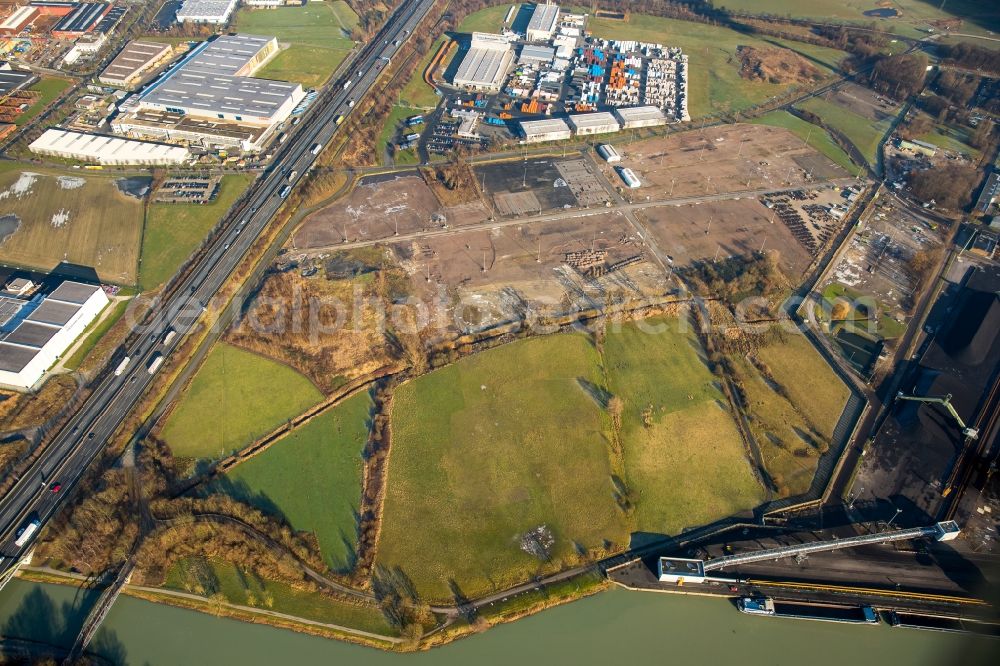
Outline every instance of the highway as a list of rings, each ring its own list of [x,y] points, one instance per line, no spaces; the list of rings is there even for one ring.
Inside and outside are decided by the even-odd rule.
[[[380,75],[430,9],[434,0],[404,0],[380,31],[355,57],[340,81],[332,82],[317,98],[277,154],[270,168],[252,185],[243,205],[227,217],[216,235],[183,278],[144,321],[124,352],[130,360],[121,375],[106,371],[92,386],[88,399],[48,444],[44,452],[0,501],[0,553],[5,558],[0,569],[5,569],[29,548],[36,534],[19,548],[15,542],[17,531],[34,518],[43,524],[51,518],[87,468],[155,379],[160,363],[182,344],[186,334],[194,327],[210,300],[220,289],[279,210],[288,191],[297,184],[312,166],[322,146],[327,145],[338,129],[337,117],[351,114],[355,102],[369,92]],[[48,492],[49,483],[57,481],[63,485],[59,493]],[[123,359],[120,353],[111,360],[112,368]]]

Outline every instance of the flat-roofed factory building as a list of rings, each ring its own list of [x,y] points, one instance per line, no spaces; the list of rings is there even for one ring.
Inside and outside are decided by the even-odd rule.
[[[629,107],[615,108],[614,113],[621,125],[623,129],[629,129],[665,125],[668,120],[661,109],[655,106],[638,106],[636,107]]]
[[[552,38],[555,33],[558,26],[560,7],[557,5],[547,3],[543,4],[538,3],[535,7],[531,15],[526,31],[526,40],[533,42],[539,42],[546,41]]]
[[[261,126],[273,126],[287,119],[305,95],[300,84],[250,77],[258,68],[278,50],[276,38],[241,34],[223,36],[198,46],[179,64],[140,94],[138,102],[139,108]]]
[[[37,384],[45,373],[85,330],[110,301],[101,286],[65,280],[49,295],[29,301],[4,296],[0,305],[0,330],[4,331],[0,344],[0,384],[24,390],[29,389]]]
[[[169,44],[137,40],[129,43],[112,61],[99,76],[99,81],[106,85],[129,89],[140,83],[143,77],[168,59],[172,52],[172,48]]]
[[[190,152],[184,147],[131,140],[113,136],[73,132],[52,128],[43,131],[41,136],[29,145],[29,151],[38,154],[109,166],[118,165],[176,165],[186,163],[191,157]]]
[[[618,121],[611,113],[605,112],[594,112],[596,113],[577,114],[573,114],[568,117],[569,124],[578,135],[590,135],[617,132],[621,129]]]
[[[508,39],[504,36],[486,33],[473,33],[469,50],[465,54],[453,79],[454,85],[474,90],[495,91],[499,90],[513,62],[513,53]]]
[[[176,20],[181,23],[194,23],[223,24],[227,23],[237,6],[239,0],[185,0],[176,13]]]
[[[53,37],[64,39],[71,39],[79,37],[93,30],[96,26],[113,7],[110,3],[97,2],[93,3],[82,3],[78,5],[61,19],[52,29],[50,33]]]
[[[9,36],[18,34],[36,18],[38,11],[35,7],[29,6],[23,6],[16,9],[0,23],[0,35]]]
[[[0,100],[18,90],[28,87],[38,79],[31,71],[14,69],[9,63],[0,61]]]
[[[536,143],[552,141],[565,140],[571,138],[571,130],[568,124],[563,119],[557,118],[550,118],[541,120],[525,121],[520,122],[519,124],[526,143]]]

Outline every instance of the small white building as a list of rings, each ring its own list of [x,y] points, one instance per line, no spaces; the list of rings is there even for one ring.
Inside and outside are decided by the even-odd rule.
[[[619,122],[611,113],[605,112],[594,112],[596,113],[577,114],[573,114],[568,117],[568,122],[577,135],[590,135],[617,132],[621,129]]]
[[[639,106],[635,107],[626,107],[614,109],[614,113],[624,129],[631,129],[645,127],[665,125],[667,121],[666,117],[662,110],[655,106]]]
[[[681,585],[686,582],[701,583],[705,581],[704,563],[702,560],[671,557],[661,557],[658,562],[658,578],[660,582],[676,583]]]
[[[563,119],[557,118],[549,118],[549,119],[526,121],[521,121],[519,124],[526,143],[536,143],[552,141],[565,140],[571,138],[571,131],[569,126]]]
[[[621,157],[617,150],[611,144],[600,144],[597,148],[598,152],[607,163],[616,163],[621,161]]]
[[[181,23],[193,23],[226,24],[237,7],[238,0],[184,0],[181,6],[176,13],[176,20]]]
[[[40,381],[46,372],[85,330],[110,301],[101,286],[65,280],[51,293],[39,299],[7,304],[14,314],[3,325],[9,331],[0,341],[0,384],[23,390],[30,389]],[[19,301],[8,297],[7,301]]]
[[[624,183],[631,189],[638,189],[642,184],[641,182],[634,172],[629,168],[618,168],[617,170]]]

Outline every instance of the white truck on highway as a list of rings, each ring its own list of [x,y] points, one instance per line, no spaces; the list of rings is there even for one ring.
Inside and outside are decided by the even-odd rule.
[[[176,335],[176,330],[172,328],[168,328],[163,338],[162,343],[165,345],[169,344],[172,341]]]
[[[30,519],[18,530],[15,545],[19,548],[24,547],[29,541],[33,535],[37,532],[41,525],[40,521],[36,516]]]
[[[311,151],[313,155],[318,155],[321,151],[323,147],[322,143],[317,143],[312,146]]]
[[[113,374],[116,376],[121,376],[127,367],[130,361],[130,357],[125,356],[115,369]]]
[[[147,372],[151,375],[155,373],[163,363],[164,357],[161,353],[155,353],[152,359],[147,366]]]

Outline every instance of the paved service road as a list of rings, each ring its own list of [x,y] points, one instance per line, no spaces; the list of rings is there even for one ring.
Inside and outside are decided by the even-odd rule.
[[[175,350],[200,317],[210,299],[216,294],[282,205],[285,197],[312,165],[321,149],[332,139],[338,128],[337,118],[352,112],[353,102],[366,94],[433,4],[433,0],[407,0],[400,5],[381,30],[352,61],[341,80],[333,83],[318,97],[279,152],[273,164],[252,186],[239,215],[226,219],[221,232],[208,245],[187,274],[142,325],[142,331],[124,350],[129,362],[120,376],[108,371],[91,386],[91,395],[58,434],[52,439],[39,459],[24,473],[0,503],[0,553],[4,558],[1,569],[7,567],[31,545],[34,536],[19,547],[15,542],[19,529],[35,518],[45,524],[154,379],[161,363]],[[47,491],[50,483],[58,480],[64,489],[56,494]],[[123,359],[118,354],[112,362],[116,365]]]

